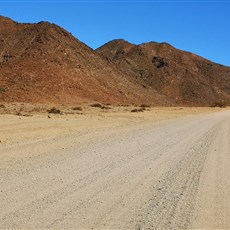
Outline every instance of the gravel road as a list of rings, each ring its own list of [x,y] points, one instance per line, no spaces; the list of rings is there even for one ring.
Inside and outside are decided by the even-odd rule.
[[[52,138],[9,146],[0,146],[0,228],[46,228],[61,229],[65,228],[108,229],[150,229],[159,228],[163,229],[176,228],[213,228],[230,229],[230,221],[230,111],[223,111],[210,114],[184,117],[157,123],[148,122],[79,134]]]

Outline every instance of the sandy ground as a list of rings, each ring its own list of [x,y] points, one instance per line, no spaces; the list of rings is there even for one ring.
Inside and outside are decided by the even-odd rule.
[[[153,108],[143,113],[130,113],[130,108],[122,107],[104,111],[96,108],[85,109],[79,114],[53,115],[49,119],[47,114],[29,113],[33,116],[20,116],[4,114],[0,116],[0,228],[52,228],[56,229],[69,228],[120,229],[187,228],[230,229],[230,183],[228,179],[230,171],[230,111],[206,108]]]
[[[54,106],[50,106],[25,104],[7,104],[2,109],[0,105],[0,146],[7,145],[17,144],[34,140],[41,140],[43,139],[64,136],[72,134],[77,135],[93,131],[98,130],[120,127],[141,122],[159,122],[170,119],[181,117],[220,111],[218,108],[190,108],[174,107],[168,108],[162,107],[148,108],[143,112],[133,113],[129,112],[137,107],[112,107],[108,110],[104,110],[99,108],[93,108],[87,105],[85,106],[81,106],[82,111],[75,111],[70,107],[61,107],[60,109],[63,113],[63,115],[53,114],[48,114],[46,111]]]

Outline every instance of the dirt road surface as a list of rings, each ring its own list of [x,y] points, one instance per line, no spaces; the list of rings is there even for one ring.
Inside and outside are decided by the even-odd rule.
[[[149,121],[102,129],[73,135],[58,136],[16,144],[0,146],[0,228],[47,228],[60,229],[64,228],[85,229],[120,229],[189,228],[230,229],[230,111],[222,111],[209,114],[203,114],[172,119],[155,123]]]

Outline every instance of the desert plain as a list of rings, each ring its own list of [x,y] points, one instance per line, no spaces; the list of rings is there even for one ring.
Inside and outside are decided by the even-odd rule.
[[[112,106],[108,105],[103,108],[95,107],[85,104],[75,107],[59,106],[60,114],[49,114],[47,111],[51,106],[14,103],[4,103],[0,109],[0,228],[23,229],[43,228],[62,229],[170,229],[174,228],[179,229],[195,228],[204,229],[230,229],[230,184],[229,180],[230,146],[230,108],[225,109],[204,107],[146,107],[143,112],[130,112],[140,107],[122,106]]]

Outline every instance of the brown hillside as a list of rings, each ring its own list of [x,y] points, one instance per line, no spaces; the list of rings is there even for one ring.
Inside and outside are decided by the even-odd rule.
[[[114,64],[127,75],[129,79],[133,79],[140,84],[151,88],[164,95],[172,101],[178,104],[187,105],[209,105],[216,101],[230,101],[230,68],[209,61],[194,54],[179,50],[166,43],[160,43],[152,42],[139,45],[134,45],[122,40],[114,40],[97,49],[97,52]]]
[[[53,24],[46,22],[41,22],[37,24],[19,24],[7,18],[1,17],[0,20],[1,29],[0,38],[0,101],[11,102],[29,102],[52,103],[66,103],[71,104],[84,101],[100,101],[106,103],[139,103],[144,102],[146,98],[156,104],[159,102],[166,104],[164,97],[155,93],[150,94],[146,96],[141,86],[126,77],[110,63],[102,58],[90,48],[76,39],[69,33],[63,29]]]
[[[193,105],[208,105],[214,101],[229,99],[230,91],[230,68],[215,64],[195,55],[178,50],[167,44],[148,43],[137,46],[122,40],[116,40],[108,43],[96,51],[93,50],[75,38],[68,32],[54,24],[43,22],[35,24],[23,24],[15,22],[8,18],[0,17],[0,102],[22,102],[45,103],[57,103],[72,104],[84,101],[99,101],[105,103],[119,104],[123,103],[136,104],[143,103],[155,105],[174,105],[178,104]]]

